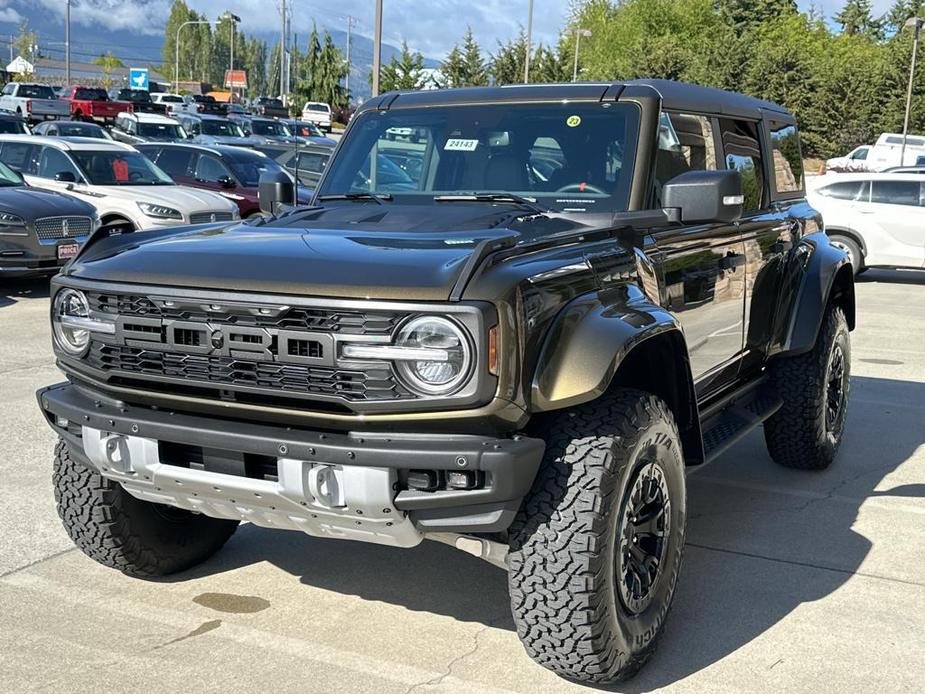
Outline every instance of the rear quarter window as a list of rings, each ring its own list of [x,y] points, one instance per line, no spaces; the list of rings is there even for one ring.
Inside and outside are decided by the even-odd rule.
[[[768,121],[772,154],[772,162],[775,191],[782,194],[802,192],[804,187],[804,174],[799,135],[795,125],[773,121]]]

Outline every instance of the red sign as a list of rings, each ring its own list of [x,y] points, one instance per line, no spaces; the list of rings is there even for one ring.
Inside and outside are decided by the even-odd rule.
[[[224,86],[227,88],[239,88],[243,89],[247,88],[247,78],[245,70],[226,70],[225,73]]]

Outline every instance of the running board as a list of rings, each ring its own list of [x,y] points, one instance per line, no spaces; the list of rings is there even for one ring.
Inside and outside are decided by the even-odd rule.
[[[711,462],[774,414],[783,405],[783,401],[777,394],[771,394],[765,383],[755,388],[748,389],[738,397],[732,399],[721,408],[702,422],[705,462]]]

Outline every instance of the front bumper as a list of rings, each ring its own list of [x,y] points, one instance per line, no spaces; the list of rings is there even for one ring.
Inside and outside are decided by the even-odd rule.
[[[64,383],[37,391],[38,402],[50,425],[68,443],[73,455],[138,498],[201,512],[206,515],[247,520],[265,527],[299,529],[311,535],[353,539],[405,547],[417,544],[425,535],[438,532],[479,533],[506,531],[533,481],[545,449],[541,440],[518,436],[507,438],[450,434],[334,433],[201,416],[127,404],[78,385]],[[408,470],[473,471],[483,482],[480,488],[465,490],[416,491],[403,485]],[[176,446],[217,462],[185,466],[163,461]],[[259,462],[271,475],[253,476],[248,472],[248,460]]]
[[[79,245],[84,242],[84,237],[63,239],[48,243],[39,242],[32,231],[28,235],[18,236],[6,236],[0,237],[0,276],[18,276],[38,274],[54,274],[68,262],[69,258],[58,258],[58,247]]]

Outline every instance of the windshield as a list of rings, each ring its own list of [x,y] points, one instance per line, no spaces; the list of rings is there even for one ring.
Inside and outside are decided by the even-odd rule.
[[[180,140],[188,138],[186,133],[180,125],[169,123],[151,123],[139,122],[137,126],[137,132],[139,136],[155,140]]]
[[[17,95],[17,96],[26,98],[47,99],[56,99],[56,95],[50,87],[42,85],[22,85]]]
[[[226,157],[225,162],[231,169],[236,179],[245,187],[257,187],[262,173],[283,171],[282,167],[275,161],[267,157],[252,153],[243,152],[232,157]]]
[[[233,137],[244,137],[244,133],[238,125],[230,121],[224,120],[202,120],[200,126],[200,133],[207,135]]]
[[[276,137],[290,137],[291,133],[288,127],[284,124],[278,121],[258,121],[256,120],[251,122],[251,128],[253,133],[257,135]]]
[[[331,163],[318,195],[360,193],[391,194],[395,203],[432,201],[435,196],[496,193],[522,196],[554,210],[577,212],[617,212],[627,208],[632,167],[630,157],[635,146],[638,115],[635,105],[606,103],[579,103],[473,105],[370,111],[363,113]]]
[[[115,185],[173,185],[173,181],[141,153],[134,151],[108,151],[72,150],[70,153],[74,161],[91,184],[104,186]]]
[[[290,124],[290,129],[295,129],[296,135],[303,137],[325,137],[318,128],[318,127],[312,123],[302,121]]]
[[[91,124],[75,123],[58,123],[56,127],[60,136],[71,137],[87,137],[101,139],[110,139],[103,128]]]
[[[131,101],[137,103],[147,103],[151,101],[151,98],[149,93],[145,91],[127,89],[119,91],[118,98],[121,100]]]
[[[183,99],[179,96],[175,95],[160,95],[160,102],[173,103],[183,103]]]
[[[74,98],[78,100],[108,101],[108,96],[105,90],[96,88],[77,88],[75,91]]]
[[[318,103],[306,103],[303,109],[304,110],[319,112],[328,112],[329,108],[326,104]]]
[[[4,163],[0,162],[0,187],[4,187],[23,186],[24,184],[22,178],[18,175]]]
[[[25,125],[25,124],[20,121],[9,119],[0,119],[0,134],[30,134]]]

